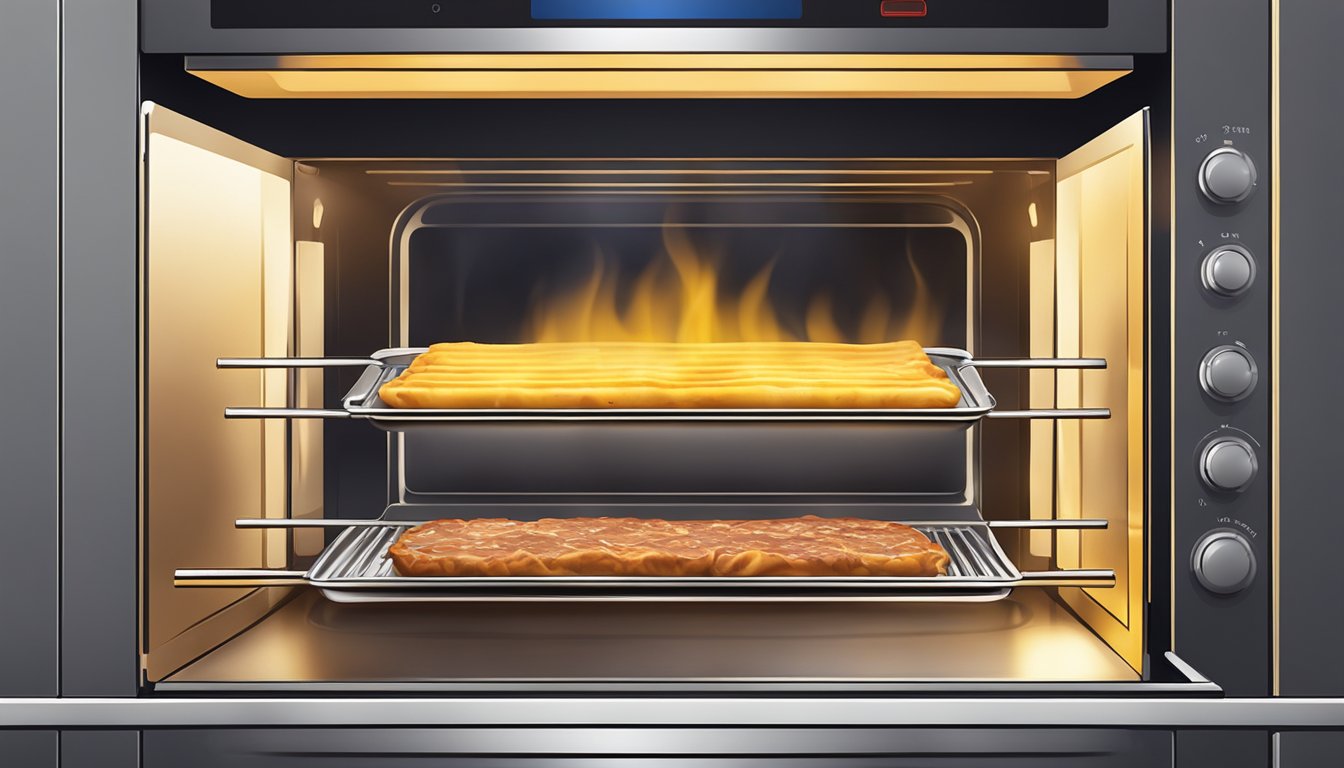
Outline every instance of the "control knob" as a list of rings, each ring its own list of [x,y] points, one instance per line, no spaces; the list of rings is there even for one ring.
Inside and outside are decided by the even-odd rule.
[[[1242,591],[1253,582],[1257,569],[1255,554],[1249,541],[1242,535],[1234,531],[1218,530],[1205,534],[1196,544],[1192,552],[1191,567],[1196,579],[1205,589],[1218,594],[1228,595]]]
[[[1211,251],[1204,259],[1201,272],[1203,285],[1209,291],[1222,297],[1236,297],[1250,288],[1256,277],[1256,262],[1248,250],[1238,245],[1225,245]]]
[[[1215,399],[1226,402],[1236,402],[1249,396],[1255,388],[1258,380],[1258,368],[1253,358],[1248,351],[1241,347],[1233,345],[1223,345],[1210,350],[1205,356],[1200,366],[1200,383],[1205,392]]]
[[[1257,182],[1257,172],[1254,163],[1248,155],[1232,147],[1225,146],[1214,150],[1204,160],[1199,171],[1199,186],[1204,195],[1215,204],[1232,204],[1244,201],[1254,192]]]
[[[1207,444],[1201,453],[1199,461],[1199,468],[1202,479],[1212,489],[1221,491],[1240,492],[1250,485],[1258,471],[1258,462],[1254,449],[1245,440],[1235,437],[1220,437]]]

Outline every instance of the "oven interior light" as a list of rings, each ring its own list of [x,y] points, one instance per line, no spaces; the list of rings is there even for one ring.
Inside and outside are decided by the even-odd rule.
[[[1030,222],[1031,228],[1037,228],[1039,224],[1038,213],[1036,203],[1033,202],[1029,204],[1027,211]]]

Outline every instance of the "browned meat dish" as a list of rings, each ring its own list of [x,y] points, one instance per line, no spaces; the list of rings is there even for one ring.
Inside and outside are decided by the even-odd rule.
[[[881,344],[781,342],[663,343],[647,342],[544,343],[491,345],[466,342],[437,344],[416,358],[404,372],[380,388],[380,398],[392,408],[653,408],[770,408],[793,409],[834,408],[953,408],[962,395],[945,371],[933,364],[917,342],[901,341]]]
[[[949,555],[919,531],[899,523],[861,519],[806,516],[792,519],[731,521],[709,520],[681,521],[623,518],[568,518],[527,522],[503,519],[441,520],[420,525],[405,532],[389,551],[398,572],[406,576],[933,576],[945,574]]]

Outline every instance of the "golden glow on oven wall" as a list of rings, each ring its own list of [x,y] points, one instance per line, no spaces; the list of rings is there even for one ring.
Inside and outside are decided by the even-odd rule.
[[[1113,590],[1060,589],[1062,598],[1135,669],[1142,669],[1143,638],[1145,478],[1144,445],[1144,286],[1146,250],[1147,112],[1138,113],[1060,161],[1057,174],[1056,303],[1057,354],[1064,357],[1101,357],[1109,360],[1107,369],[1057,372],[1058,407],[1110,407],[1110,420],[1059,422],[1056,427],[1057,469],[1056,516],[1063,519],[1104,518],[1111,524],[1106,531],[1061,532],[1056,543],[1060,568],[1114,568],[1118,580]]]
[[[325,248],[322,242],[298,241],[295,245],[295,339],[297,357],[325,357]],[[324,515],[324,422],[320,419],[299,419],[291,424],[293,443],[291,465],[291,516],[298,519],[321,519]],[[325,376],[321,368],[297,371],[296,408],[323,408]],[[298,529],[291,532],[294,555],[315,556],[320,553],[326,541],[322,529]],[[314,227],[320,226],[320,217],[315,206]]]
[[[1055,295],[1056,273],[1056,241],[1051,239],[1031,242],[1029,253],[1030,314],[1029,319],[1029,355],[1034,358],[1056,357],[1056,303]],[[1034,420],[1029,423],[1030,434],[1029,487],[1029,514],[1032,519],[1051,519],[1054,515],[1055,481],[1055,422],[1048,420]],[[1052,370],[1029,371],[1029,407],[1047,409],[1056,407],[1057,372]],[[1053,549],[1052,533],[1047,530],[1031,530],[1028,536],[1028,548],[1031,555],[1037,557],[1051,557]]]
[[[235,93],[252,98],[807,98],[1079,98],[1129,73],[1131,58],[1005,55],[840,54],[554,53],[548,54],[324,55],[264,57],[194,57],[188,60],[188,72]]]
[[[145,417],[144,545],[148,558],[143,574],[148,602],[143,650],[150,681],[255,620],[260,608],[245,590],[187,591],[173,588],[173,569],[206,562],[238,567],[283,567],[287,556],[283,532],[239,533],[232,525],[236,517],[285,517],[288,505],[287,434],[283,423],[224,421],[223,407],[245,401],[284,407],[288,387],[284,371],[219,371],[214,360],[222,353],[243,356],[287,356],[290,351],[293,282],[289,163],[154,105],[147,105],[143,201],[144,223],[142,254],[144,335],[141,407]]]

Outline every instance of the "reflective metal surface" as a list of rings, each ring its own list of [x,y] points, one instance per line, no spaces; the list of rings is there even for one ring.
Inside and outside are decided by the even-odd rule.
[[[285,405],[288,385],[284,371],[216,371],[214,360],[220,348],[262,357],[291,354],[292,236],[290,217],[291,163],[149,102],[143,109],[142,382],[144,460],[142,570],[149,610],[142,645],[146,666],[174,668],[185,660],[176,654],[219,640],[246,625],[211,620],[213,638],[197,638],[179,647],[167,662],[155,662],[153,653],[193,626],[198,627],[249,594],[231,589],[195,596],[172,587],[173,569],[203,559],[260,567],[285,566],[284,534],[239,535],[230,528],[238,505],[249,506],[266,518],[287,516],[288,450],[285,425],[228,423],[218,417],[218,409],[240,398],[270,406]]]
[[[854,697],[836,698],[753,696],[723,697],[574,697],[342,698],[327,696],[304,698],[276,698],[0,699],[0,721],[17,728],[66,726],[147,728],[197,726],[452,726],[591,726],[595,724],[715,726],[720,731],[723,724],[818,727],[853,726],[1086,726],[1150,728],[1344,728],[1344,698],[1249,698],[1211,699],[1056,697]]]
[[[1106,590],[1065,590],[1061,596],[1136,669],[1142,668],[1144,649],[1144,535],[1146,466],[1145,447],[1145,302],[1148,166],[1148,115],[1146,109],[1132,116],[1060,161],[1058,171],[1056,260],[1056,354],[1060,356],[1098,356],[1109,360],[1105,371],[1060,371],[1057,375],[1057,407],[1107,406],[1113,417],[1105,421],[1063,422],[1056,425],[1056,517],[1104,517],[1112,522],[1108,530],[1084,535],[1067,532],[1058,535],[1056,555],[1061,568],[1107,567],[1116,569],[1117,588]]]
[[[242,634],[163,681],[161,689],[193,690],[342,688],[356,690],[545,690],[629,688],[643,691],[759,688],[765,690],[915,684],[938,690],[955,690],[958,684],[1085,684],[1137,683],[1140,677],[1097,637],[1048,596],[1033,589],[994,603],[964,604],[608,604],[452,604],[334,604],[309,591]]]

